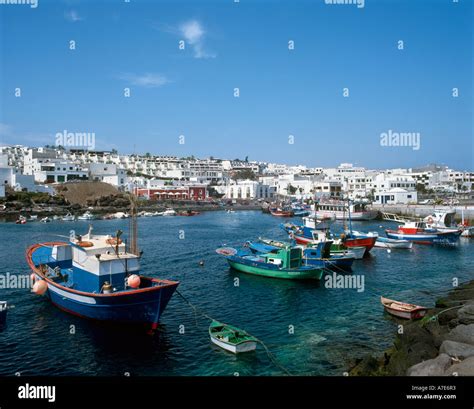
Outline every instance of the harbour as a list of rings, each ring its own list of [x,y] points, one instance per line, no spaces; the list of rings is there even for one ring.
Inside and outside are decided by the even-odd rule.
[[[324,280],[320,282],[271,279],[233,271],[213,249],[224,246],[238,246],[262,236],[284,240],[288,237],[280,227],[280,219],[260,211],[243,211],[232,213],[220,211],[203,213],[197,217],[139,218],[139,246],[143,251],[142,267],[158,277],[179,281],[181,293],[209,315],[223,322],[230,323],[263,340],[280,364],[296,375],[340,375],[346,373],[356,360],[367,354],[378,354],[391,345],[398,325],[385,314],[379,300],[381,294],[430,306],[444,292],[452,288],[453,272],[460,283],[471,278],[469,268],[473,260],[471,239],[461,238],[456,247],[414,245],[412,249],[388,252],[382,248],[372,248],[369,257],[355,261],[351,274],[364,276],[364,290],[326,286]],[[261,348],[237,357],[211,345],[207,334],[210,322],[194,312],[179,297],[173,296],[162,318],[159,331],[153,338],[140,331],[125,331],[121,326],[103,325],[66,314],[25,289],[8,288],[3,291],[4,298],[17,307],[8,317],[8,324],[1,334],[5,346],[0,353],[1,370],[4,375],[24,374],[77,375],[119,375],[124,372],[152,376],[182,375],[282,375],[282,371],[273,364]],[[34,242],[48,240],[64,234],[64,223],[2,224],[3,239],[19,243],[11,248],[1,247],[1,270],[17,274],[28,274],[27,264],[22,261],[26,248]],[[127,232],[128,220],[93,220],[94,234],[106,234],[120,229]],[[354,229],[381,232],[394,223],[375,221],[353,221]],[[90,221],[67,222],[68,229],[87,231]],[[47,340],[58,353],[50,354],[41,347]],[[335,232],[343,231],[342,223],[335,221],[333,227]],[[302,219],[289,219],[297,223]]]

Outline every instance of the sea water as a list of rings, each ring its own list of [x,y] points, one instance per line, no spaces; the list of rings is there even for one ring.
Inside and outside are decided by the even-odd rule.
[[[364,276],[363,292],[355,286],[328,288],[323,283],[291,281],[259,277],[230,270],[224,258],[214,252],[218,246],[241,246],[245,241],[261,237],[287,239],[279,224],[285,220],[257,211],[239,211],[234,213],[210,212],[192,217],[159,217],[139,219],[139,246],[143,250],[142,269],[147,275],[180,281],[179,291],[196,307],[210,317],[243,329],[263,341],[280,364],[294,375],[342,375],[355,360],[367,354],[379,354],[392,343],[397,329],[396,321],[383,312],[379,295],[432,307],[437,298],[458,283],[473,279],[474,240],[464,239],[454,248],[414,245],[412,250],[398,250],[372,249],[370,258],[355,261],[352,274]],[[260,345],[255,352],[235,356],[211,344],[208,334],[209,319],[196,312],[175,293],[162,316],[160,331],[153,337],[117,324],[113,326],[86,320],[64,313],[52,305],[43,297],[32,294],[28,288],[0,288],[0,298],[15,307],[8,313],[7,325],[0,333],[0,375],[21,375],[184,376],[283,375],[282,369],[274,365]],[[89,225],[88,221],[66,222],[55,221],[51,223],[0,224],[0,274],[30,274],[24,255],[27,246],[39,242],[65,240],[71,230],[84,235]],[[113,234],[119,229],[127,231],[128,220],[98,220],[92,222],[96,234]],[[396,226],[389,222],[353,222],[355,230],[383,232],[384,228]],[[342,224],[335,223],[334,230],[342,232]]]

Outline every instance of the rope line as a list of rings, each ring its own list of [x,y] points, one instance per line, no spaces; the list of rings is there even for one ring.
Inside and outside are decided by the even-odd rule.
[[[270,360],[273,364],[288,375],[290,376],[292,375],[289,370],[279,363],[264,342],[257,338],[253,336],[258,343],[261,344]],[[212,321],[216,321],[221,322],[213,318],[207,314],[202,310],[190,302],[180,291],[176,289],[176,293],[192,308],[195,314],[196,320],[197,325],[197,313],[199,313],[206,318]]]

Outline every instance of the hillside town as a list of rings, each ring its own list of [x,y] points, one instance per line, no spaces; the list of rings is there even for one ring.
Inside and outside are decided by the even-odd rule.
[[[61,147],[29,147],[16,145],[0,147],[0,197],[5,197],[9,192],[40,192],[55,195],[58,185],[74,181],[100,181],[111,185],[124,192],[132,192],[140,198],[151,200],[165,200],[170,199],[204,201],[214,198],[228,199],[234,202],[245,201],[273,201],[277,199],[294,198],[299,200],[310,199],[336,199],[345,198],[370,201],[375,204],[415,204],[428,197],[439,197],[455,201],[473,199],[474,172],[451,169],[445,166],[429,165],[423,168],[370,169],[345,162],[334,168],[310,167],[299,165],[289,165],[236,159],[232,160],[211,157],[206,159],[191,157],[157,156],[149,153],[141,154],[121,154],[116,151],[94,151],[74,149],[67,150]]]

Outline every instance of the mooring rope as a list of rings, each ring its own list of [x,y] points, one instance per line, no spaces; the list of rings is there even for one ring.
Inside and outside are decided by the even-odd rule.
[[[282,365],[277,360],[263,341],[252,335],[259,344],[261,344],[270,360],[273,364],[288,375],[290,376],[292,375],[289,370]],[[199,313],[206,318],[212,321],[221,322],[213,318],[207,314],[202,310],[190,302],[180,291],[176,289],[176,293],[192,308],[195,313],[196,321],[197,325],[197,313]]]

